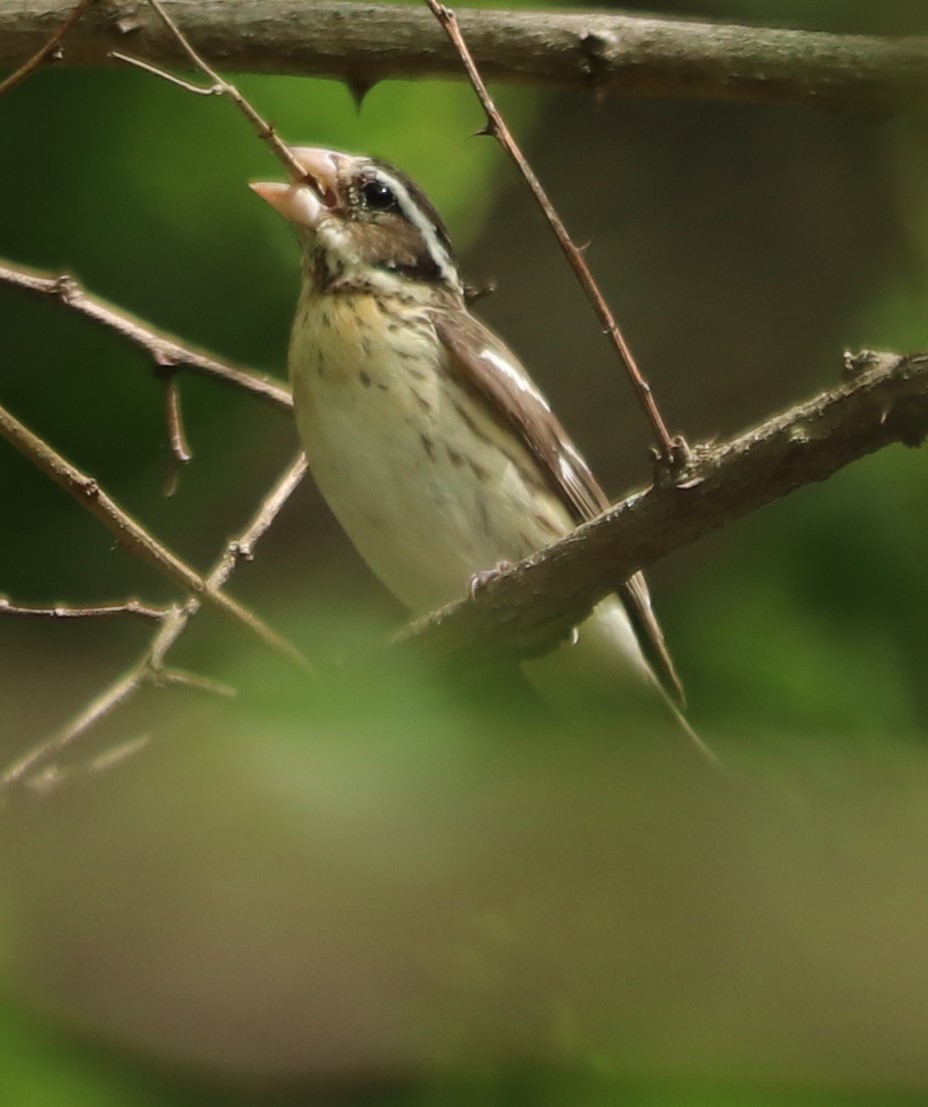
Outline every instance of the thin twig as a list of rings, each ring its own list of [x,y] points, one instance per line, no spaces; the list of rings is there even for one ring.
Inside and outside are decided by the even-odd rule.
[[[88,774],[108,770],[147,747],[151,738],[147,735],[143,735],[121,742],[90,760],[85,767]]]
[[[50,275],[0,260],[0,281],[24,292],[52,300],[127,339],[147,353],[155,364],[156,372],[163,372],[166,367],[195,373],[241,389],[279,408],[292,409],[292,401],[288,388],[282,383],[225,362],[186,346],[173,337],[159,332],[136,317],[85,291],[76,279],[68,274]]]
[[[217,85],[205,87],[189,82],[147,60],[119,51],[111,51],[109,56],[113,59],[131,66],[155,76],[188,92],[198,95],[206,96],[221,95],[223,90]]]
[[[439,0],[425,0],[429,7],[443,27],[465,66],[471,84],[486,114],[487,122],[484,133],[495,137],[517,166],[554,233],[563,252],[592,305],[594,310],[628,374],[655,436],[660,458],[669,464],[678,464],[686,450],[681,440],[672,438],[657,404],[651,387],[639,368],[612,312],[580,250],[571,237],[492,99],[461,32],[455,13]]]
[[[131,599],[121,604],[114,604],[93,606],[55,605],[51,607],[35,605],[19,605],[11,603],[8,597],[0,596],[0,617],[9,616],[27,618],[49,618],[59,620],[90,619],[110,619],[128,616],[160,621],[165,620],[171,608],[147,606],[135,599]]]
[[[166,656],[202,606],[197,598],[191,598],[181,607],[171,608],[158,631],[139,660],[98,695],[60,730],[16,760],[0,778],[0,792],[31,775],[37,768],[91,730],[137,693],[145,684],[155,684],[164,680]],[[301,452],[292,460],[240,534],[230,540],[206,578],[207,584],[216,591],[225,585],[241,560],[250,560],[255,546],[266,533],[289,498],[307,473],[307,462]],[[225,686],[213,686],[209,690],[230,693]]]
[[[65,21],[41,48],[16,70],[0,83],[0,96],[19,84],[46,62],[46,60],[60,52],[62,42],[84,13],[96,0],[80,0]]]
[[[0,778],[0,795],[18,782],[36,773],[40,766],[53,755],[61,751],[91,729],[134,695],[145,682],[145,676],[138,673],[135,666],[97,696],[61,730],[35,746],[13,762]]]
[[[64,781],[79,776],[93,775],[110,769],[145,749],[150,741],[148,734],[124,740],[84,763],[65,767],[55,764],[33,775],[27,783],[32,792],[44,795],[61,786]]]
[[[192,92],[219,95],[230,99],[247,118],[262,141],[266,143],[288,171],[293,181],[302,181],[314,188],[319,187],[315,179],[308,176],[288,146],[279,138],[274,127],[268,123],[234,85],[227,81],[205,61],[158,0],[147,0],[148,4],[166,26],[190,61],[212,82],[211,87],[204,89],[181,80],[152,64],[118,52],[113,52],[113,57],[144,69]]]
[[[93,479],[81,472],[21,423],[4,408],[0,407],[0,436],[14,446],[108,528],[128,551],[155,568],[172,582],[202,598],[252,631],[266,644],[306,669],[312,668],[298,649],[264,622],[260,617],[201,577],[189,566],[159,542],[110,498]]]

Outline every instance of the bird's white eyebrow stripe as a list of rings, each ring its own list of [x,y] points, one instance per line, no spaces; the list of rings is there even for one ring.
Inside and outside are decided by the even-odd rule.
[[[423,236],[432,257],[445,280],[459,290],[461,286],[459,275],[449,252],[439,239],[434,226],[423,214],[418,206],[414,201],[405,185],[380,167],[375,167],[377,178],[390,187],[394,193],[401,211],[406,220],[418,229]]]

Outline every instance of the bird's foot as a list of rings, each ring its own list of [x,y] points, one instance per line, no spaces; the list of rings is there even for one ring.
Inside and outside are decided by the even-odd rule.
[[[497,579],[505,572],[512,568],[512,562],[505,560],[501,560],[492,568],[480,571],[473,574],[470,579],[469,586],[470,598],[474,598],[479,591],[492,581]]]

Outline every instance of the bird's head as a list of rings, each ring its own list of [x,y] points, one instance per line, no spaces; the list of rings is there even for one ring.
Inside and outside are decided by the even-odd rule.
[[[311,147],[296,147],[291,150],[306,176],[292,183],[254,182],[250,187],[298,229],[307,261],[319,282],[345,288],[360,283],[389,292],[420,285],[461,294],[462,286],[446,227],[423,191],[399,170],[373,158]]]

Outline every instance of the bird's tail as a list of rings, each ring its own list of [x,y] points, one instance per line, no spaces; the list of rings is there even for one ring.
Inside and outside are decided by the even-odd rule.
[[[637,722],[653,725],[670,716],[701,756],[718,769],[724,768],[722,762],[697,733],[659,680],[642,652],[631,622],[623,606],[616,597],[609,597],[598,604],[591,615],[576,631],[574,637],[543,657],[522,663],[523,672],[541,697],[566,717],[619,717],[628,719],[630,726]]]

